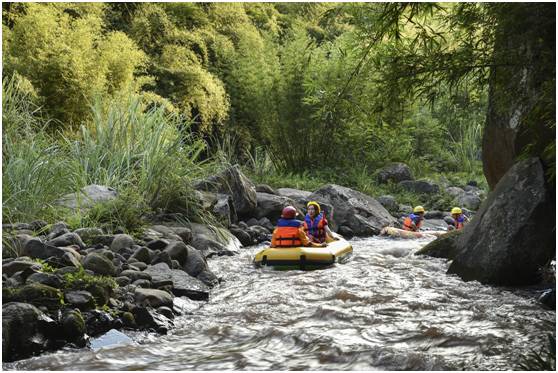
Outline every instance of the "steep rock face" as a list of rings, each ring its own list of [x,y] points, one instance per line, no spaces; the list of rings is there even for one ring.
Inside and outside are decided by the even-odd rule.
[[[238,217],[242,217],[249,216],[256,208],[257,201],[255,185],[241,171],[239,166],[236,165],[197,183],[193,188],[200,190],[229,195],[232,197],[234,208]]]
[[[539,268],[555,256],[555,190],[549,190],[545,183],[543,167],[539,159],[531,158],[514,165],[500,181],[484,203],[475,217],[464,229],[456,243],[457,254],[448,272],[457,274],[465,280],[477,280],[483,283],[498,285],[523,285],[535,283],[539,280]]]
[[[383,227],[394,224],[396,221],[382,205],[373,198],[349,188],[333,184],[329,184],[321,188],[308,197],[311,200],[316,200],[321,204],[333,206],[327,217],[332,225],[332,229],[336,229],[343,225],[350,228],[356,236],[362,236],[378,234]]]
[[[555,92],[555,4],[513,3],[499,7],[501,21],[497,29],[494,56],[495,63],[490,72],[489,102],[487,120],[483,135],[482,154],[484,172],[490,188],[494,188],[500,179],[514,163],[517,156],[530,144],[529,154],[541,156],[546,145],[555,140],[555,129],[548,124],[554,122]]]

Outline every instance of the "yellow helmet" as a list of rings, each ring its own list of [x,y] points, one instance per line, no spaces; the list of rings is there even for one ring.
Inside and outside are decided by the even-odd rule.
[[[413,211],[415,213],[420,213],[420,212],[424,213],[425,211],[424,207],[419,205],[420,206],[416,206]]]
[[[454,214],[462,214],[462,212],[461,208],[457,207],[453,207],[455,208],[452,208],[451,212],[452,216]]]
[[[310,205],[314,205],[315,206],[317,210],[317,214],[319,214],[321,211],[320,205],[315,201],[311,201],[307,203],[307,209]]]

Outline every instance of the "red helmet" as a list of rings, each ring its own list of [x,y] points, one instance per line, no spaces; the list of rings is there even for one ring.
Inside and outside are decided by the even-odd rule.
[[[281,217],[287,219],[293,219],[298,214],[294,206],[287,206],[282,210],[282,214]]]

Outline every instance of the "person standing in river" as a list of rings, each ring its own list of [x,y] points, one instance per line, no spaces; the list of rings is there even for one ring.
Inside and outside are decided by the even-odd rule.
[[[403,225],[403,229],[409,231],[415,231],[413,232],[419,231],[420,228],[424,219],[425,210],[423,206],[417,206],[413,209],[413,213],[409,214],[404,220]]]
[[[278,221],[277,228],[273,231],[271,243],[271,247],[299,247],[304,246],[321,247],[325,247],[326,243],[315,243],[310,241],[302,229],[302,222],[296,219],[295,219],[298,214],[296,210],[293,206],[287,206],[282,211],[281,217]]]

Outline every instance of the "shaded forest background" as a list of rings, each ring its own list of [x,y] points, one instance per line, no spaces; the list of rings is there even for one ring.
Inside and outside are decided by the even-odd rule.
[[[379,186],[373,177],[379,168],[393,161],[407,162],[416,176],[457,185],[473,180],[487,188],[481,161],[481,143],[488,107],[490,68],[523,63],[504,46],[496,47],[499,30],[526,27],[512,22],[524,16],[526,7],[487,3],[359,3],[14,3],[3,3],[3,219],[10,221],[35,218],[64,218],[78,225],[114,220],[131,229],[139,224],[140,216],[161,210],[182,212],[193,218],[202,218],[191,188],[193,180],[237,162],[252,179],[278,187],[292,187],[311,190],[331,181],[374,195],[391,192],[403,203],[429,203],[431,207],[448,208],[444,194],[429,202],[400,190],[395,185]],[[113,205],[90,212],[87,216],[67,216],[52,203],[61,195],[93,183],[115,187],[121,195]],[[554,164],[554,140],[545,138],[530,142],[525,152],[545,154],[549,164]],[[547,94],[540,106],[549,120],[541,125],[554,129],[554,95]],[[534,23],[555,22],[554,17],[525,20]],[[555,56],[539,56],[549,67]],[[546,91],[554,92],[555,80],[553,76]]]

